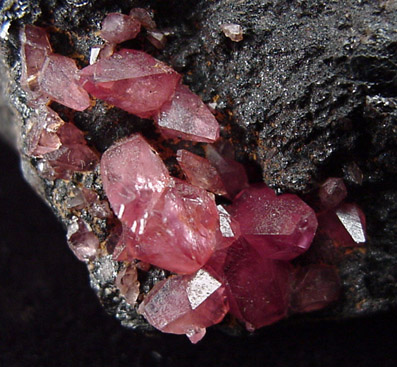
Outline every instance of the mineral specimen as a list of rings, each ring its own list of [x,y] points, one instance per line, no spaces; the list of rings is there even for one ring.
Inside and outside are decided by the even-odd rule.
[[[165,102],[171,100],[181,76],[167,65],[144,52],[130,49],[123,49],[109,57],[101,59],[92,65],[86,67],[80,71],[80,83],[89,93],[96,97],[104,100],[116,106],[140,117],[147,118],[151,117],[162,107]]]

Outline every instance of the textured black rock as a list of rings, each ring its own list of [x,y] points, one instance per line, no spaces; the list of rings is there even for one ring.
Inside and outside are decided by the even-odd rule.
[[[82,55],[77,60],[80,66],[86,65],[91,47],[100,41],[94,34],[105,14],[111,11],[126,11],[135,6],[149,6],[153,9],[159,28],[167,28],[172,32],[166,49],[160,52],[150,47],[143,37],[125,44],[129,47],[142,48],[170,64],[184,75],[184,81],[207,102],[217,102],[217,116],[223,127],[223,136],[232,140],[237,148],[238,159],[245,163],[254,177],[259,174],[266,183],[279,190],[306,194],[328,176],[343,176],[348,184],[349,199],[359,203],[367,215],[369,239],[365,251],[355,251],[339,264],[344,290],[339,304],[318,315],[344,317],[370,313],[395,307],[397,303],[397,192],[394,177],[397,169],[397,10],[395,1],[345,1],[341,2],[307,1],[145,1],[68,1],[43,0],[33,2],[20,1],[6,1],[1,5],[0,20],[2,27],[1,51],[3,87],[12,106],[19,137],[24,135],[24,123],[30,112],[18,83],[20,72],[18,30],[27,23],[48,27],[55,52],[70,56]],[[135,131],[142,131],[152,142],[158,138],[150,123],[98,102],[92,111],[71,114],[74,121],[86,134],[88,142],[101,153],[114,141]],[[22,156],[25,174],[66,225],[71,216],[64,208],[63,203],[73,185],[82,182],[102,195],[101,184],[97,172],[87,175],[76,175],[71,182],[59,181],[55,183],[39,179],[35,173],[34,161]],[[127,326],[142,328],[145,324],[123,303],[113,285],[114,274],[103,259],[90,265],[92,283],[108,311],[117,315]],[[230,22],[240,24],[244,30],[244,40],[236,44],[224,36],[219,25]],[[94,230],[101,239],[107,239],[110,230],[105,223]],[[142,286],[148,288],[153,280],[165,276],[155,270]],[[69,117],[71,112],[59,106],[53,107]]]

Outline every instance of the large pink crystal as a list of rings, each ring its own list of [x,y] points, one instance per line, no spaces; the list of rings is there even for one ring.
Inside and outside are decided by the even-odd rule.
[[[188,181],[193,185],[197,186],[214,193],[220,195],[225,195],[227,193],[221,178],[214,166],[206,159],[190,152],[182,149],[177,151],[177,160],[183,171]]]
[[[163,104],[171,99],[175,91],[177,85],[180,79],[180,75],[164,63],[141,51],[127,49],[123,49],[108,58],[101,59],[94,64],[86,67],[80,71],[80,81],[82,86],[91,94],[133,114],[144,118],[148,118],[152,116],[160,109]]]
[[[132,17],[119,13],[109,13],[104,19],[102,23],[102,28],[100,33],[102,38],[112,43],[121,43],[127,40],[134,39],[138,34],[140,32],[141,24],[139,21]]]
[[[215,142],[219,137],[219,124],[208,108],[197,95],[191,92],[189,88],[183,85],[179,85],[176,89],[175,94],[172,100],[163,105],[161,109],[155,118],[164,135],[171,137],[179,137],[183,139],[201,142]]]
[[[134,231],[138,227],[138,231],[144,229],[146,220],[164,191],[169,184],[171,179],[167,169],[158,155],[144,139],[139,135],[134,135],[126,139],[121,141],[111,146],[103,155],[101,159],[101,173],[104,189],[112,208],[118,217],[126,226]]]
[[[26,25],[20,32],[21,48],[21,57],[22,67],[21,84],[22,88],[29,94],[29,99],[39,98],[42,94],[39,92],[38,79],[39,75],[48,56],[52,52],[47,33],[43,28],[30,25]]]
[[[290,281],[291,265],[287,262],[268,259],[264,259],[244,238],[240,237],[232,246],[215,254],[209,265],[211,265],[214,270],[219,272],[220,264],[215,257],[220,257],[223,262],[223,269],[230,308],[231,313],[246,324],[247,329],[251,331],[261,327],[275,322],[285,317],[287,313],[290,297]]]
[[[213,195],[201,189],[181,181],[177,180],[174,185],[165,189],[163,194],[146,218],[130,228],[131,233],[127,238],[127,251],[132,257],[180,274],[190,274],[203,267],[215,250],[219,225],[218,213]]]
[[[347,190],[342,178],[334,178],[330,177],[320,186],[318,195],[321,203],[324,208],[328,209],[333,208],[340,204],[347,196]]]
[[[269,258],[283,260],[290,260],[304,252],[308,249],[312,241],[317,228],[317,220],[314,211],[298,197],[292,194],[285,194],[278,196],[270,189],[264,185],[256,185],[242,191],[235,199],[231,208],[231,212],[235,219],[240,223],[241,233],[249,243],[253,245],[258,252],[263,256]]]
[[[214,166],[218,173],[229,198],[232,199],[243,189],[248,187],[248,178],[244,166],[233,159],[231,157],[230,147],[225,143],[223,146],[215,148],[214,146],[208,145],[206,148],[206,156],[212,166]]]
[[[219,323],[224,317],[228,310],[228,306],[225,294],[225,290],[221,283],[214,277],[202,269],[193,275],[177,276],[173,276],[156,284],[146,297],[139,310],[151,325],[164,332],[178,334],[186,334],[192,343],[196,343],[204,337],[207,327]]]
[[[78,71],[75,61],[72,59],[61,55],[53,54],[49,54],[46,58],[39,76],[39,86],[41,91],[51,99],[72,109],[79,111],[83,111],[90,106],[90,100],[86,91],[77,83]]]
[[[308,312],[322,309],[339,298],[340,290],[340,280],[335,267],[323,264],[313,264],[306,267],[298,269],[295,274],[292,289],[293,289],[291,297],[291,310],[294,312]]]
[[[366,221],[365,216],[361,209],[356,204],[350,203],[344,203],[335,208],[318,214],[319,228],[324,233],[336,243],[336,245],[346,247],[353,247],[361,245],[366,242]]]

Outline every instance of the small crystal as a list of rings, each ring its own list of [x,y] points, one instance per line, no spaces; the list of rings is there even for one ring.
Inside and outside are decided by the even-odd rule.
[[[84,261],[92,260],[96,257],[99,246],[99,241],[95,234],[93,233],[91,228],[86,222],[79,218],[75,217],[72,223],[68,226],[67,235],[68,242],[69,246],[79,260]]]
[[[151,30],[147,31],[147,38],[152,45],[161,50],[162,49],[164,48],[167,42],[167,39],[164,33],[160,31],[156,30]]]
[[[274,191],[263,185],[256,185],[244,190],[236,197],[231,207],[231,214],[240,224],[241,232],[247,241],[263,256],[269,258],[283,260],[290,260],[306,251],[309,247],[312,241],[317,228],[317,220],[314,211],[298,197],[292,194],[275,195]]]
[[[176,90],[172,101],[165,103],[161,108],[159,112],[155,117],[156,121],[164,135],[168,137],[178,137],[187,140],[202,142],[215,142],[219,137],[219,124],[208,108],[197,95],[191,92],[188,87],[179,84]]]
[[[114,43],[121,43],[128,40],[133,39],[137,36],[140,31],[141,25],[139,21],[132,17],[119,13],[109,13],[105,18],[102,23],[102,28],[100,33],[102,38],[109,42]]]
[[[230,38],[231,40],[235,42],[239,42],[243,40],[243,31],[241,26],[237,24],[229,23],[225,24],[221,24],[221,28],[226,37]]]
[[[130,305],[134,306],[137,300],[140,293],[139,286],[138,275],[137,270],[135,265],[131,264],[119,272],[116,278],[115,285],[120,291],[120,293],[126,300]]]
[[[164,63],[141,51],[123,49],[109,57],[101,59],[94,64],[88,66],[80,71],[80,83],[91,94],[133,114],[143,118],[148,118],[157,113],[163,104],[171,99],[175,91],[177,85],[180,79],[180,75]]]
[[[147,10],[142,8],[134,8],[130,11],[129,15],[139,21],[142,25],[144,27],[149,30],[153,30],[156,28],[156,24],[152,17],[151,13]]]
[[[164,332],[176,334],[186,334],[192,343],[197,343],[205,334],[206,328],[222,321],[228,310],[228,306],[225,294],[225,290],[221,283],[206,271],[201,269],[196,274],[181,276],[173,276],[156,284],[146,297],[139,310],[151,325]]]
[[[341,203],[345,199],[347,195],[347,190],[342,178],[328,178],[320,187],[319,192],[319,196],[321,203],[324,208],[329,209],[335,207]]]

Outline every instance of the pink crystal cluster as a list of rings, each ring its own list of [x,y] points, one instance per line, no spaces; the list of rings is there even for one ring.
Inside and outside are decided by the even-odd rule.
[[[234,159],[233,150],[225,143],[206,144],[204,157],[183,149],[177,150],[176,157],[185,179],[172,177],[158,154],[139,133],[114,143],[102,156],[100,166],[103,187],[112,209],[121,223],[122,230],[113,252],[113,259],[125,262],[115,281],[121,295],[133,306],[139,301],[139,271],[147,271],[150,266],[157,266],[174,274],[156,284],[140,303],[139,311],[151,325],[164,332],[187,335],[194,344],[205,335],[207,327],[221,322],[228,312],[243,323],[250,331],[275,322],[290,314],[321,309],[337,299],[340,287],[339,277],[334,266],[322,262],[299,267],[290,262],[310,249],[316,231],[327,238],[335,248],[356,247],[366,241],[365,217],[358,205],[344,202],[347,191],[342,179],[330,178],[319,188],[317,213],[295,194],[278,195],[264,184],[249,184],[244,167]],[[87,145],[83,133],[71,122],[66,122],[47,105],[51,100],[80,112],[91,105],[89,94],[142,118],[153,118],[163,136],[205,143],[213,143],[219,139],[219,124],[202,100],[181,83],[181,76],[166,64],[141,51],[124,49],[114,52],[118,43],[137,37],[143,26],[152,44],[163,45],[155,24],[147,10],[137,8],[128,15],[111,13],[103,20],[101,35],[108,45],[98,49],[99,61],[93,56],[91,65],[79,70],[72,59],[53,53],[45,29],[28,25],[21,31],[22,53],[22,69],[21,84],[35,113],[30,117],[26,141],[26,154],[36,159],[40,174],[47,179],[70,179],[74,172],[92,171],[97,165],[99,156]],[[100,242],[91,227],[82,219],[75,216],[68,228],[68,244],[80,260],[87,261],[99,256]],[[66,205],[73,211],[86,210],[92,217],[106,219],[113,216],[106,202],[100,200],[96,193],[85,188],[77,188]]]

